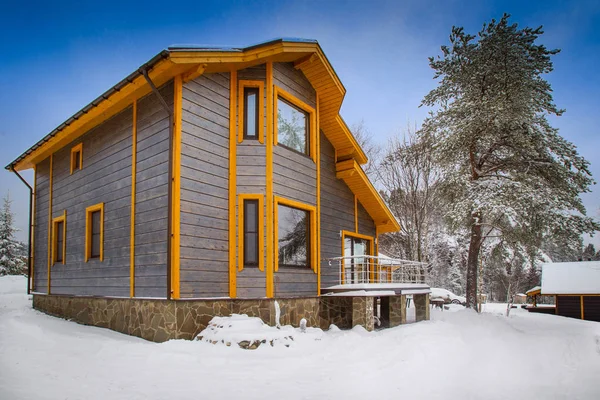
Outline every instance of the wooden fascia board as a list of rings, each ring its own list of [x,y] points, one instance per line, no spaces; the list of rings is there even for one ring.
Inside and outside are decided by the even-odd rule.
[[[324,123],[323,131],[329,140],[338,152],[338,155],[342,157],[349,157],[355,159],[360,164],[364,164],[369,161],[367,157],[340,115],[336,113],[334,117],[328,116],[322,116]]]
[[[360,166],[354,159],[341,161],[336,164],[336,177],[345,181],[347,185],[359,199],[371,217],[373,218],[376,225],[381,233],[400,231],[400,226],[395,218]],[[360,191],[358,187],[366,189],[366,192]]]
[[[101,102],[55,135],[17,163],[13,168],[18,171],[29,169],[53,153],[87,132],[91,129],[130,106],[134,99],[142,97],[150,93],[151,89],[144,77],[140,75],[130,83]],[[158,88],[186,68],[175,65],[167,59],[160,62],[149,72],[149,76]]]
[[[334,69],[333,68],[319,46],[317,44],[317,53],[323,64],[325,68],[334,81],[336,85],[339,89],[342,95],[343,98],[346,94],[346,90]]]
[[[298,43],[280,42],[243,51],[216,51],[206,50],[172,51],[170,54],[171,61],[177,64],[194,64],[205,63],[209,64],[218,63],[241,63],[264,59],[265,63],[267,58],[276,56],[283,53],[314,53],[317,49],[317,45],[312,43]]]
[[[364,164],[368,162],[368,158],[367,157],[360,146],[356,140],[345,122],[339,114],[336,116],[336,120],[342,130],[350,143],[351,143],[354,150],[354,155],[356,159],[359,164]]]

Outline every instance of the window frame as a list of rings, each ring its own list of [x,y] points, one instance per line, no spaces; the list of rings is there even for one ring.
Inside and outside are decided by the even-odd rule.
[[[274,84],[273,131],[273,137],[274,145],[280,145],[280,146],[296,153],[311,158],[316,164],[316,143],[317,139],[316,128],[316,112],[314,108],[278,86]],[[278,101],[280,98],[289,105],[299,110],[308,114],[307,117],[308,128],[306,134],[306,141],[307,153],[302,153],[290,147],[278,143]]]
[[[242,271],[246,265],[244,262],[245,256],[244,252],[245,246],[245,231],[244,227],[245,223],[245,201],[250,200],[256,200],[258,203],[258,211],[257,215],[258,227],[258,239],[257,243],[258,249],[258,268],[260,271],[264,271],[264,195],[260,194],[239,194],[238,199],[238,271]],[[248,267],[255,267],[252,265]]]
[[[77,170],[81,170],[83,166],[83,143],[79,143],[71,148],[70,157],[70,174],[74,174],[72,173]],[[79,163],[80,164],[77,168],[74,161],[78,159]]]
[[[59,263],[65,265],[66,261],[66,210],[64,210],[62,215],[58,217],[52,219],[52,247],[51,251],[52,257],[52,265]],[[58,226],[59,222],[63,224],[62,240],[62,260],[58,261],[58,234]]]
[[[260,95],[259,93],[259,89],[255,87],[245,87],[243,94],[243,119],[242,123],[243,135],[243,139],[254,140],[258,140],[259,136],[259,110],[258,99]],[[248,130],[248,117],[249,113],[248,108],[248,96],[252,93],[257,97],[255,102],[256,108],[253,112],[255,116],[255,135],[249,135]]]
[[[86,208],[86,220],[85,243],[85,262],[92,260],[99,260],[101,263],[104,259],[104,203],[99,203],[94,205],[93,205]],[[91,257],[92,245],[92,214],[98,211],[100,212],[100,253],[99,257]]]
[[[244,139],[251,140],[258,140],[259,143],[264,144],[264,90],[265,82],[261,80],[238,80],[238,142],[240,143],[244,141]],[[258,108],[256,117],[257,119],[257,137],[246,137],[246,125],[245,114],[247,110],[245,91],[248,88],[258,89],[257,97],[258,97],[256,104]]]
[[[351,237],[351,238],[365,240],[369,242],[369,254],[374,257],[375,247],[375,237],[354,232],[346,230],[341,230],[341,257],[345,257],[345,242],[346,238]],[[345,283],[345,265],[342,261],[341,270],[341,274],[342,283]],[[373,283],[376,271],[374,270],[372,265],[370,265],[370,278]]]
[[[311,205],[292,200],[278,196],[275,196],[274,215],[274,250],[274,270],[279,271],[279,216],[278,207],[280,205],[305,211],[309,213],[309,226],[308,249],[310,253],[307,257],[307,261],[310,265],[307,267],[315,273],[318,273],[317,233],[316,212],[316,207]],[[284,269],[291,268],[307,268],[305,267],[283,266]]]

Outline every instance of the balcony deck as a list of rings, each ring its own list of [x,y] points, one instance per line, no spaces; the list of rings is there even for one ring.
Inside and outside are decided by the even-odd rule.
[[[427,278],[426,263],[385,257],[369,256],[350,256],[348,257],[339,257],[323,260],[331,265],[338,264],[339,272],[339,284],[322,288],[322,294],[335,294],[339,295],[342,293],[367,296],[369,295],[382,296],[425,294],[430,292],[430,287],[426,284]]]

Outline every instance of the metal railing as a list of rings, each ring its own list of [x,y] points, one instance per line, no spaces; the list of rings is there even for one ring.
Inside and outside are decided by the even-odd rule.
[[[348,256],[325,259],[331,266],[337,263],[339,270],[339,283],[343,285],[348,284],[382,283],[426,283],[427,279],[427,264],[422,262],[384,257],[368,256]]]

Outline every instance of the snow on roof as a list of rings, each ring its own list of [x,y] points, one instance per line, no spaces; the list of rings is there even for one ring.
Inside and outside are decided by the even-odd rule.
[[[542,265],[542,294],[600,294],[600,262],[596,261],[588,262],[576,262],[548,263]]]
[[[541,286],[536,286],[530,289],[526,292],[526,295],[529,295],[533,293],[541,290]]]

